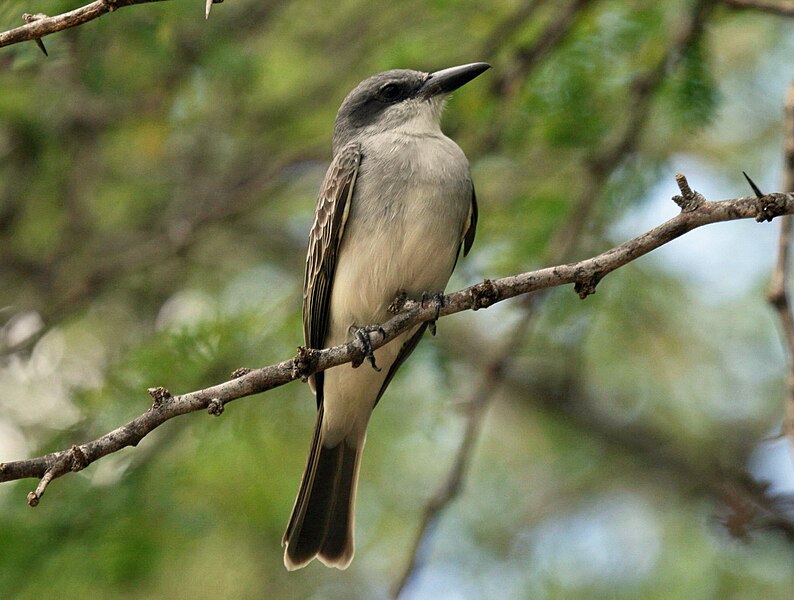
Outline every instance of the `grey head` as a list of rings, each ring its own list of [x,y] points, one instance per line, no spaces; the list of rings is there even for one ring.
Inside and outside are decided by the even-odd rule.
[[[490,68],[490,64],[479,62],[454,67],[430,73],[404,69],[385,71],[363,81],[347,95],[338,112],[335,124],[333,144],[334,152],[357,137],[393,131],[416,135],[431,134],[439,130],[439,123],[445,97],[452,92]]]

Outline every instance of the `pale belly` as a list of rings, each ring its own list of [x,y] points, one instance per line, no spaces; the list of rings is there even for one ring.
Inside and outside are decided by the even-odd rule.
[[[404,293],[414,299],[443,291],[453,270],[471,208],[471,185],[467,161],[459,148],[447,138],[440,138],[432,143],[425,143],[413,152],[390,152],[376,156],[364,154],[337,260],[331,296],[329,326],[324,346],[338,345],[351,340],[356,329],[368,325],[383,323],[391,317],[388,308],[394,299]],[[348,364],[326,370],[324,380],[324,398],[323,443],[332,446],[343,438],[363,443],[368,419],[378,393],[403,344],[417,331],[415,327],[376,351],[374,355],[381,371],[375,371],[366,363],[355,369]],[[442,161],[432,161],[440,155]]]
[[[337,261],[330,304],[331,310],[327,345],[342,343],[350,338],[349,329],[384,321],[389,318],[388,307],[402,292],[415,299],[426,293],[431,294],[443,291],[454,267],[471,206],[471,186],[466,159],[458,147],[447,138],[441,138],[436,145],[423,143],[420,151],[377,157],[364,157]]]

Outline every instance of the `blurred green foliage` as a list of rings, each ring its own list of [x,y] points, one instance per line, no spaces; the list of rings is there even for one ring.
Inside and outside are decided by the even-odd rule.
[[[672,48],[696,2],[592,1],[576,13],[564,35],[544,53],[533,46],[559,18],[561,3],[537,1],[534,11],[521,2],[236,1],[215,5],[206,23],[200,2],[164,2],[128,8],[47,38],[47,60],[31,42],[0,49],[0,460],[24,458],[99,436],[147,409],[146,388],[163,384],[176,394],[219,382],[240,366],[259,366],[285,359],[301,341],[300,303],[305,242],[319,184],[329,159],[333,116],[346,92],[371,73],[398,66],[431,70],[479,59],[495,67],[451,98],[443,124],[471,161],[481,212],[476,248],[459,266],[449,289],[541,266],[554,257],[554,239],[583,216],[569,260],[598,252],[675,214],[673,173],[682,168],[710,199],[746,195],[742,168],[770,192],[781,175],[782,97],[794,72],[789,21],[720,7],[708,11],[704,31],[683,48]],[[753,532],[751,543],[736,541],[720,526],[722,503],[706,478],[743,469],[773,454],[763,438],[780,425],[785,366],[762,289],[773,260],[773,226],[725,224],[710,238],[695,235],[611,274],[584,304],[569,290],[553,290],[535,309],[536,327],[514,354],[515,367],[490,406],[462,495],[445,514],[406,596],[417,598],[789,598],[794,580],[790,545],[776,533]],[[373,418],[359,492],[356,560],[344,574],[315,565],[291,575],[282,568],[279,542],[297,487],[315,416],[309,388],[298,383],[230,404],[221,418],[187,415],[164,425],[140,444],[54,482],[35,511],[24,505],[33,480],[0,487],[0,598],[384,598],[400,574],[425,502],[446,474],[463,431],[462,407],[483,365],[524,314],[516,302],[440,321],[438,338],[426,340],[393,384]],[[0,8],[0,28],[15,27],[22,12],[70,10],[70,3],[5,1]],[[656,69],[660,77],[638,101],[636,81]]]

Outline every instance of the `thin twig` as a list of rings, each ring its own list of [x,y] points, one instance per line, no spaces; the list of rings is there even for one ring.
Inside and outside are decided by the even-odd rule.
[[[609,176],[637,146],[649,118],[651,101],[667,73],[684,54],[685,50],[702,35],[707,17],[713,7],[708,0],[701,0],[694,7],[690,17],[679,30],[664,54],[652,67],[636,76],[632,82],[626,110],[625,124],[619,136],[600,147],[598,151],[586,161],[587,177],[581,193],[571,210],[565,223],[547,245],[545,264],[561,263],[571,260],[582,238],[582,232],[591,220],[592,211],[600,198]],[[536,309],[545,296],[543,292],[523,296],[521,307],[525,314],[514,328],[506,341],[483,369],[484,377],[467,397],[466,405],[471,405],[465,434],[456,454],[453,465],[447,478],[427,504],[404,568],[392,589],[392,598],[398,598],[411,580],[415,579],[423,563],[423,559],[433,527],[446,507],[455,497],[462,484],[465,466],[469,464],[474,445],[470,440],[475,438],[486,408],[494,391],[500,383],[500,374],[510,367],[515,349],[524,341],[538,313]],[[677,198],[694,208],[698,208],[704,199],[690,189],[683,175],[677,175],[676,180],[682,194],[673,198],[682,208]],[[569,19],[568,27],[572,26],[574,14]]]
[[[788,370],[787,377],[787,398],[786,409],[783,427],[783,432],[794,442],[794,317],[787,292],[789,267],[789,254],[791,242],[792,220],[790,216],[786,216],[780,223],[780,233],[778,241],[778,257],[767,295],[769,303],[774,307],[779,319],[787,355]]]
[[[573,284],[581,299],[593,293],[598,282],[611,272],[696,228],[712,223],[749,218],[766,221],[785,214],[794,214],[794,193],[765,194],[762,198],[746,197],[716,202],[704,202],[694,211],[681,213],[655,228],[594,257],[575,263],[564,264],[491,281],[487,280],[446,296],[442,307],[415,301],[406,301],[401,312],[382,325],[381,331],[370,333],[371,349],[376,349],[418,324],[467,310],[477,310],[513,297],[556,286]],[[239,377],[212,387],[176,396],[163,392],[158,394],[153,405],[148,411],[129,422],[91,442],[33,459],[0,463],[0,483],[29,477],[55,479],[71,471],[81,470],[96,460],[128,446],[133,446],[154,429],[176,416],[209,408],[211,402],[226,404],[233,400],[269,390],[321,370],[363,358],[364,350],[360,341],[356,341],[322,350],[301,350],[297,356],[276,364],[246,372]]]
[[[0,33],[0,47],[31,40],[38,40],[47,35],[80,25],[123,7],[141,4],[164,1],[165,0],[97,0],[72,11],[50,17],[41,15],[22,26],[9,30]]]
[[[794,318],[788,292],[791,238],[792,234],[792,216],[786,216],[781,220],[776,265],[772,275],[767,293],[767,299],[777,313],[780,324],[788,362],[786,411],[783,426],[783,432],[794,443]],[[790,86],[786,101],[785,138],[785,159],[784,190],[794,192],[794,81]]]
[[[638,146],[650,116],[652,100],[665,78],[686,53],[687,48],[698,41],[703,33],[706,21],[713,8],[711,0],[698,0],[689,17],[672,37],[671,43],[655,64],[635,76],[629,86],[630,93],[626,105],[622,131],[613,139],[600,146],[598,150],[586,160],[588,176],[578,202],[572,209],[569,224],[560,230],[550,245],[550,253],[546,256],[547,263],[570,260],[586,224],[591,220],[591,214],[609,177]]]
[[[411,581],[416,579],[425,563],[431,536],[446,506],[459,495],[473,454],[475,445],[482,427],[483,419],[490,400],[501,381],[500,375],[492,370],[500,367],[499,363],[491,362],[482,372],[478,383],[465,403],[467,414],[465,430],[451,467],[446,477],[434,494],[425,504],[420,522],[408,555],[408,560],[392,588],[391,597],[397,600]]]
[[[771,529],[783,533],[789,540],[794,541],[794,521],[791,510],[792,497],[788,494],[774,494],[744,471],[722,466],[719,460],[707,457],[694,457],[672,444],[653,427],[635,420],[629,423],[623,421],[617,422],[595,407],[599,404],[581,381],[567,373],[558,379],[546,373],[542,376],[515,368],[503,373],[504,382],[517,393],[528,394],[546,411],[583,430],[613,446],[629,453],[651,468],[663,470],[665,479],[677,483],[691,492],[697,490],[725,503],[731,511],[724,523],[736,537],[747,538],[750,529]]]
[[[731,8],[745,10],[756,10],[780,16],[794,17],[794,2],[786,0],[722,0],[723,4]]]

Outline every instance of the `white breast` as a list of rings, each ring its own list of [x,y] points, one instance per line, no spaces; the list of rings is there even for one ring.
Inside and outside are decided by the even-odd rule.
[[[451,273],[469,216],[472,192],[468,162],[458,146],[440,133],[430,136],[415,136],[391,133],[374,136],[363,144],[361,164],[338,258],[333,285],[328,343],[340,343],[348,339],[350,328],[386,321],[389,316],[387,307],[402,291],[417,299],[423,292],[433,293],[443,291]]]

